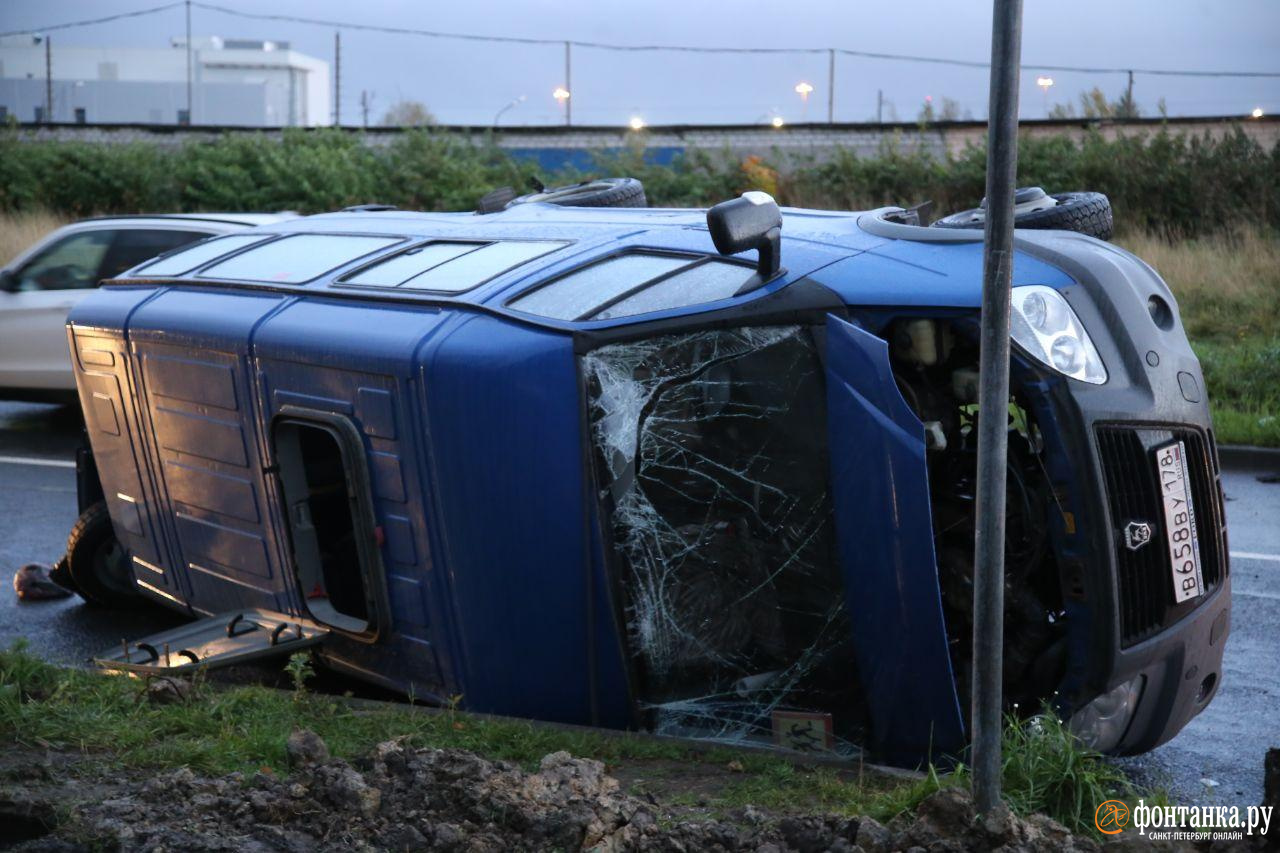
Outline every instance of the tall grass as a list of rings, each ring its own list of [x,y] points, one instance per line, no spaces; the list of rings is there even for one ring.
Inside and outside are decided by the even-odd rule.
[[[66,217],[38,209],[0,215],[0,265],[4,265],[44,236],[69,221]]]

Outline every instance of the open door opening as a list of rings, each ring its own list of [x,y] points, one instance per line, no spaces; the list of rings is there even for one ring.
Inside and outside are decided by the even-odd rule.
[[[361,443],[351,424],[338,416],[317,414],[307,418],[287,418],[276,421],[273,434],[292,543],[296,581],[310,613],[317,621],[368,640],[377,636],[383,585],[376,540],[376,528],[371,508]]]

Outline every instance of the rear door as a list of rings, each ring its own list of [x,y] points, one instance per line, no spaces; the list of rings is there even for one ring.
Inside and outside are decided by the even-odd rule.
[[[867,693],[873,751],[895,763],[913,764],[956,752],[964,746],[964,725],[952,672],[935,557],[923,426],[897,389],[885,341],[833,315],[827,320],[827,381],[832,491],[837,524],[837,542],[860,679]]]
[[[7,292],[0,293],[0,386],[71,391],[75,389],[64,328],[69,310],[104,278],[111,277],[155,255],[210,235],[206,232],[184,229],[103,227],[80,230],[57,239],[13,270]]]

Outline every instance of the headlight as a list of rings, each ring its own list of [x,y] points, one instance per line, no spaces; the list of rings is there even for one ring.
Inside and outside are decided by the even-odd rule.
[[[1038,285],[1026,285],[1012,288],[1011,336],[1019,345],[1044,364],[1069,377],[1092,384],[1104,384],[1107,380],[1107,374],[1100,358],[1081,322],[1065,299],[1054,288]]]

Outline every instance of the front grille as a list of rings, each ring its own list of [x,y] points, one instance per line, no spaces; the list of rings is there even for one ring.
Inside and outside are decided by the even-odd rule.
[[[1226,572],[1223,512],[1214,461],[1203,431],[1186,427],[1164,428],[1114,424],[1097,426],[1097,439],[1111,519],[1112,541],[1116,558],[1122,647],[1130,646],[1179,621],[1195,609],[1221,581]],[[1205,592],[1200,597],[1175,605],[1164,518],[1154,460],[1154,450],[1175,440],[1184,442],[1192,500],[1195,512]],[[1152,542],[1133,551],[1124,545],[1123,529],[1131,520],[1151,524]]]

